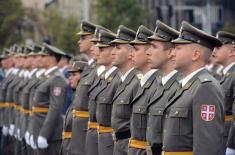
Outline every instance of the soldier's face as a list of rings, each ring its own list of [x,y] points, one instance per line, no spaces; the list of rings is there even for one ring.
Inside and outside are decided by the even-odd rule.
[[[73,72],[75,73],[70,73],[69,80],[69,82],[70,86],[74,89],[76,89],[77,86],[79,81],[80,81],[80,73],[78,72]]]
[[[212,55],[214,59],[215,63],[217,63],[223,65],[225,64],[228,58],[229,54],[231,50],[231,47],[230,46],[225,44],[226,45],[223,45],[219,47],[214,48]]]
[[[112,60],[114,61],[111,63],[115,66],[119,67],[126,64],[127,63],[129,58],[131,57],[131,53],[133,49],[127,48],[129,47],[126,47],[130,45],[121,44],[117,44],[114,49],[113,49],[111,53],[112,53]]]
[[[147,51],[148,58],[148,62],[150,63],[151,68],[161,68],[167,60],[168,56],[167,58],[167,52],[169,51],[166,51],[165,47],[163,42],[157,41],[152,41],[151,44],[150,48]]]
[[[111,51],[113,50],[113,47],[106,47],[104,48],[99,48],[99,54],[98,58],[97,63],[101,65],[108,66],[112,63]]]
[[[134,45],[134,49],[132,53],[133,57],[133,59],[134,67],[140,70],[145,66],[148,65],[148,59],[147,54],[146,52],[149,47],[149,45]]]
[[[174,62],[175,66],[176,69],[180,71],[184,71],[188,69],[187,68],[191,65],[192,59],[191,61],[192,55],[192,48],[190,44],[177,44],[175,47],[174,51],[173,49],[173,54],[172,54],[173,56],[172,61]]]
[[[95,60],[99,59],[98,58],[99,52],[99,48],[94,45],[96,44],[92,45],[90,49],[91,55],[91,57]]]
[[[92,36],[93,35],[86,35],[84,36],[80,36],[80,39],[78,43],[79,43],[80,52],[82,53],[86,53],[89,52],[90,49],[93,44],[90,40],[91,40]]]

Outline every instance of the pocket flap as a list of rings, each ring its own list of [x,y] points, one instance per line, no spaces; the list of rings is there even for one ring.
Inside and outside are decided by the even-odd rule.
[[[97,103],[101,103],[110,104],[112,103],[112,97],[98,97],[96,101]]]
[[[119,98],[114,102],[117,104],[129,104],[130,100],[129,98]]]
[[[178,117],[187,118],[188,117],[188,113],[189,109],[187,108],[172,108],[170,111],[169,116],[172,117]]]
[[[90,85],[94,82],[91,80],[85,80],[81,82],[81,85]]]
[[[142,114],[146,114],[146,107],[144,106],[134,106],[133,108],[133,112],[136,113]]]
[[[152,115],[162,116],[164,113],[164,108],[157,107],[159,108],[153,108],[149,110],[149,113]]]

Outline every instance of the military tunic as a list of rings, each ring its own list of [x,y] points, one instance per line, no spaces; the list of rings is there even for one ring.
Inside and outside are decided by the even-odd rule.
[[[155,71],[147,80],[144,84],[144,85],[139,87],[138,91],[131,104],[133,104],[132,114],[131,119],[131,139],[129,143],[129,146],[128,155],[146,155],[146,150],[147,144],[146,139],[147,119],[147,106],[151,98],[155,92],[156,91],[157,79],[159,78],[160,72],[161,71]],[[140,143],[144,143],[143,145],[139,146]],[[136,143],[134,141],[140,141]]]
[[[166,103],[166,102],[171,94],[175,92],[179,85],[178,79],[179,75],[179,73],[175,73],[163,86],[162,82],[159,82],[156,87],[156,91],[154,91],[154,95],[153,96],[150,100],[147,106],[148,116],[146,138],[149,146],[151,147],[147,149],[147,154],[161,155],[162,147],[162,133],[163,128],[162,128],[164,116],[163,118],[163,111],[165,107]]]
[[[114,143],[114,152],[113,150],[114,155],[126,155],[128,151],[128,142],[131,135],[130,130],[130,119],[133,105],[131,103],[137,93],[140,82],[136,75],[138,70],[134,69],[130,71],[130,72],[125,79],[119,86],[113,98],[113,104],[111,122],[112,127],[114,131],[113,136],[115,142]]]
[[[95,99],[96,105],[97,103],[96,112],[96,116],[100,131],[97,132],[99,133],[98,140],[98,152],[99,154],[108,155],[113,154],[113,141],[112,136],[111,121],[112,101],[114,95],[120,82],[120,78],[118,74],[118,69],[115,69],[109,76],[103,80],[101,85],[99,89],[99,93],[97,95]],[[101,130],[105,128],[110,130]]]
[[[73,117],[72,130],[72,136],[70,145],[70,150],[72,154],[79,155],[84,155],[85,153],[85,143],[87,130],[88,118],[88,106],[89,96],[88,91],[93,83],[97,75],[96,74],[96,64],[94,63],[89,66],[85,67],[83,72],[81,74],[81,79],[76,89],[76,90],[73,102],[73,108],[74,112],[75,110],[79,112],[86,113],[84,117],[78,117],[74,115]]]
[[[202,69],[193,76],[181,89],[177,90],[173,97],[170,98],[165,107],[164,112],[165,119],[163,125],[163,146],[162,148],[164,152],[177,152],[182,154],[205,155],[223,155],[223,148],[224,120],[224,113],[223,104],[224,96],[221,88],[218,82],[209,74],[207,70]]]
[[[234,123],[233,123],[231,115],[235,116],[234,115],[235,111],[234,110],[235,92],[235,66],[233,63],[233,65],[222,78],[221,77],[220,83],[223,89],[223,91],[225,95],[224,105],[225,111],[225,133],[224,131],[225,138],[224,142],[226,143],[228,139],[227,147],[231,148],[235,149],[235,142]],[[231,129],[230,131],[230,127],[231,125]],[[235,118],[234,116],[233,118]]]
[[[35,142],[37,142],[38,135],[46,138],[48,142],[48,148],[44,149],[38,149],[37,152],[38,155],[43,154],[43,155],[48,154],[55,154],[55,155],[59,154],[60,143],[62,138],[63,119],[61,110],[62,112],[63,105],[65,101],[66,91],[67,84],[61,73],[56,69],[47,75],[46,74],[47,79],[38,86],[35,92],[33,99],[33,119],[32,117],[33,123],[32,122],[33,130],[35,137]]]

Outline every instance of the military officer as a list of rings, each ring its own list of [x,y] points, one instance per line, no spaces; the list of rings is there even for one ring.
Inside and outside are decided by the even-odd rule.
[[[36,55],[41,51],[42,47],[43,46],[36,44],[34,44],[32,48],[34,49],[28,54],[28,64],[29,69],[28,78],[29,82],[27,84],[22,90],[20,100],[22,108],[21,111],[22,116],[21,121],[20,133],[27,145],[26,146],[24,145],[23,147],[26,147],[26,150],[28,155],[33,154],[33,151],[30,145],[29,137],[30,135],[28,131],[28,126],[30,119],[31,110],[30,109],[30,92],[32,89],[32,88],[37,81],[36,74],[39,69],[40,60],[38,59],[42,56]]]
[[[150,64],[152,68],[156,68],[160,70],[162,74],[162,78],[158,82],[156,88],[153,90],[154,94],[149,101],[147,106],[148,114],[147,126],[146,139],[148,143],[147,154],[161,155],[162,145],[162,132],[163,114],[163,110],[165,106],[168,95],[174,93],[178,87],[179,83],[179,73],[174,69],[174,65],[172,61],[173,56],[172,55],[175,46],[171,42],[171,40],[175,39],[179,36],[179,32],[170,27],[158,20],[157,19],[156,25],[155,34],[148,38],[151,40],[151,46],[147,52]]]
[[[58,69],[57,64],[64,53],[55,47],[44,43],[44,50],[48,55],[43,58],[47,69],[44,74],[47,78],[36,88],[33,98],[32,116],[32,120],[33,134],[35,142],[38,147],[36,154],[41,155],[50,154],[57,155],[59,154],[59,150],[61,146],[63,122],[62,111],[63,105],[65,101],[67,84],[65,79],[61,73]]]
[[[2,153],[7,155],[9,154],[13,154],[12,142],[9,135],[9,127],[7,124],[7,118],[8,102],[5,101],[7,101],[6,96],[8,88],[8,87],[14,79],[15,77],[13,73],[14,67],[14,60],[13,62],[14,56],[14,51],[11,51],[10,49],[6,49],[5,48],[4,53],[6,53],[6,59],[4,62],[7,67],[6,76],[6,77],[2,82],[1,80],[0,96],[2,103],[2,107],[1,112],[2,118],[1,122],[3,127],[2,130],[3,135],[2,140],[2,147],[4,148],[2,151]]]
[[[224,147],[226,146],[226,143],[228,139],[229,131],[232,120],[232,115],[233,111],[232,109],[234,101],[234,93],[235,95],[234,89],[233,89],[235,85],[234,80],[235,74],[235,50],[234,46],[235,42],[235,34],[230,33],[222,31],[217,32],[217,38],[221,41],[223,45],[214,49],[213,56],[215,60],[216,63],[223,65],[224,69],[223,70],[223,75],[220,81],[220,83],[223,89],[225,96],[224,104],[225,112],[225,119],[224,144],[225,142]],[[234,136],[233,138],[234,132],[233,128],[232,126],[228,143],[228,148],[227,152],[230,152],[230,148],[234,153],[232,154],[235,154],[235,149]]]
[[[106,69],[106,72],[99,91],[95,99],[97,105],[96,112],[96,116],[98,124],[98,150],[99,154],[106,155],[107,155],[113,154],[114,140],[113,142],[112,134],[113,130],[111,126],[111,120],[112,104],[113,104],[112,100],[119,85],[121,81],[120,80],[119,71],[116,66],[113,66],[112,51],[116,49],[111,46],[110,41],[105,43],[106,37],[110,39],[108,34],[104,33],[101,38],[99,44],[96,45],[99,46],[100,52],[99,56],[98,63],[105,65]],[[114,41],[111,42],[113,42],[126,44],[132,40],[133,40],[135,34],[136,33],[124,26],[119,26],[118,32],[116,37]]]
[[[151,96],[154,92],[152,89],[156,87],[156,83],[157,77],[160,73],[155,69],[151,69],[149,64],[148,61],[147,53],[146,52],[150,46],[150,42],[148,38],[149,37],[153,35],[153,31],[149,30],[149,29],[142,25],[138,28],[138,29],[135,40],[130,43],[134,46],[133,59],[134,65],[136,69],[137,69],[141,72],[142,76],[138,90],[138,91],[131,104],[133,105],[130,125],[131,133],[131,137],[129,141],[129,147],[128,154],[131,155],[142,155],[146,154],[146,149],[147,145],[146,140],[146,132],[147,112],[146,107]]]
[[[73,105],[71,104],[68,108],[68,109],[65,115],[63,129],[63,134],[62,132],[63,137],[61,149],[61,155],[71,155],[70,149],[70,145],[72,134],[72,115]],[[73,64],[72,68],[68,70],[69,74],[70,74],[69,79],[69,83],[72,89],[75,91],[78,84],[81,76],[81,72],[82,72],[87,62],[83,61],[75,61]]]
[[[163,154],[168,154],[173,155],[177,154],[186,155],[219,155],[223,154],[223,146],[224,116],[223,102],[224,98],[221,87],[216,79],[211,76],[205,68],[205,66],[211,55],[213,48],[221,45],[221,42],[216,38],[194,27],[183,20],[180,33],[178,38],[172,41],[175,45],[174,56],[173,60],[176,66],[176,69],[182,73],[183,78],[180,87],[182,86],[174,95],[170,97],[164,108],[164,114],[165,118],[163,124]]]
[[[77,87],[73,101],[73,115],[72,132],[72,136],[71,140],[70,147],[71,154],[78,155],[84,155],[85,153],[85,144],[87,128],[88,121],[89,115],[88,110],[88,106],[89,96],[88,91],[91,86],[93,83],[97,75],[96,68],[96,63],[94,59],[92,58],[91,47],[95,45],[94,44],[91,40],[93,36],[94,32],[97,26],[93,24],[88,22],[83,21],[81,25],[81,30],[78,34],[80,37],[79,45],[80,49],[81,52],[85,54],[89,57],[88,64],[89,65],[85,66],[84,70],[81,74],[81,79]]]
[[[30,145],[34,152],[36,153],[37,146],[36,145],[36,135],[34,135],[33,126],[33,115],[32,108],[34,103],[33,100],[35,92],[38,86],[46,80],[46,77],[44,73],[45,73],[46,69],[45,70],[47,62],[44,59],[44,57],[48,55],[46,52],[44,47],[41,47],[41,51],[40,48],[38,51],[40,52],[33,51],[37,53],[32,54],[34,55],[36,60],[35,60],[33,64],[37,64],[36,65],[38,69],[35,74],[35,76],[32,83],[33,83],[31,89],[30,87],[29,98],[29,105],[28,107],[30,111],[30,115],[28,117],[28,123],[26,127],[26,131],[25,136],[26,142],[29,142],[26,144]]]
[[[29,53],[33,50],[32,47],[25,45],[24,44],[22,53],[19,55],[21,58],[21,66],[22,70],[19,75],[20,80],[13,90],[13,97],[15,104],[15,108],[14,115],[15,119],[14,124],[15,125],[14,134],[16,139],[15,148],[15,154],[26,154],[26,152],[25,141],[21,138],[23,138],[23,134],[22,136],[20,129],[22,121],[22,104],[23,104],[20,100],[22,96],[22,89],[26,86],[29,81],[28,76],[28,70],[30,66],[28,57],[28,53]]]
[[[89,104],[88,102],[89,116],[88,129],[86,139],[86,155],[93,155],[98,154],[98,134],[97,130],[98,126],[96,116],[96,108],[97,104],[95,100],[100,90],[102,80],[104,79],[105,67],[104,65],[99,63],[100,56],[101,52],[98,47],[106,47],[105,49],[110,51],[111,54],[111,51],[112,47],[110,43],[115,37],[115,34],[114,34],[108,30],[102,27],[97,25],[96,28],[92,41],[95,43],[99,42],[99,43],[92,47],[92,53],[96,56],[97,65],[101,66],[97,69],[97,76],[95,80],[88,91],[89,95]],[[97,38],[98,35],[98,40]]]
[[[132,108],[132,104],[131,103],[134,98],[135,94],[136,95],[139,84],[139,80],[137,76],[138,71],[134,68],[132,57],[133,48],[129,43],[134,40],[135,36],[135,32],[131,30],[128,30],[131,32],[129,36],[133,36],[133,38],[130,37],[125,40],[119,40],[119,36],[117,36],[115,40],[112,42],[115,44],[115,48],[112,50],[113,64],[114,66],[118,67],[119,70],[121,74],[121,83],[118,87],[116,92],[113,98],[112,104],[113,104],[112,110],[111,125],[113,129],[114,149],[113,154],[116,155],[126,155],[128,150],[128,146],[129,138],[131,137],[130,128],[130,120]]]

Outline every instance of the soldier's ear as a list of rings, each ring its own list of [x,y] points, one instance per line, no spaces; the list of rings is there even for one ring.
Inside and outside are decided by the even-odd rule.
[[[196,61],[202,57],[202,53],[197,49],[194,49],[192,53],[192,59],[191,57],[192,61]]]
[[[235,48],[234,47],[230,49],[230,54],[231,56],[235,56]]]

